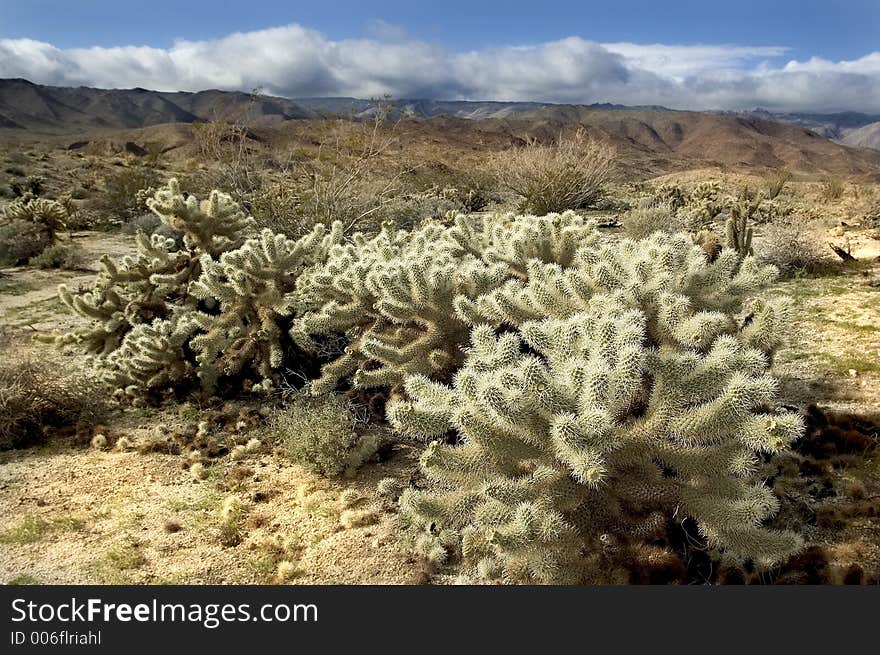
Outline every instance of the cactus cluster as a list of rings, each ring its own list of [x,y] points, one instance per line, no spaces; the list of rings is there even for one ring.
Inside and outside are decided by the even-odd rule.
[[[147,203],[164,224],[182,232],[182,245],[172,238],[141,233],[136,236],[136,254],[117,259],[102,257],[100,272],[91,290],[76,292],[60,286],[61,300],[74,312],[90,320],[89,326],[54,338],[59,343],[78,343],[92,356],[102,378],[121,394],[133,397],[184,387],[198,380],[200,390],[210,394],[220,378],[242,376],[241,384],[269,386],[270,369],[279,363],[291,316],[289,296],[299,272],[319,259],[342,234],[338,226],[328,235],[322,225],[296,242],[267,232],[253,237],[253,222],[228,195],[215,191],[204,201],[184,194],[174,179]]]
[[[37,197],[30,193],[26,193],[6,207],[3,218],[5,222],[22,221],[36,224],[46,231],[51,242],[54,243],[57,233],[65,228],[68,213],[63,204],[54,200]]]
[[[430,442],[420,462],[430,487],[402,491],[399,506],[421,550],[435,560],[456,549],[481,578],[554,583],[579,579],[584,548],[610,534],[620,541],[648,539],[674,519],[693,522],[711,546],[732,556],[770,563],[798,549],[797,537],[762,526],[778,505],[771,491],[754,478],[760,455],[784,449],[803,430],[799,416],[776,407],[776,382],[767,372],[788,325],[787,304],[774,300],[747,300],[773,280],[776,272],[749,254],[750,227],[733,211],[730,242],[707,255],[687,234],[655,233],[641,240],[602,241],[595,223],[570,212],[543,216],[459,215],[444,223],[429,221],[410,231],[387,225],[374,237],[358,233],[343,241],[341,224],[318,226],[296,241],[267,229],[255,235],[251,221],[228,196],[214,191],[207,201],[185,196],[173,180],[147,203],[162,221],[183,233],[181,241],[139,234],[136,255],[115,261],[105,258],[93,290],[76,294],[62,287],[62,299],[92,325],[58,340],[81,343],[93,355],[103,378],[128,397],[177,390],[270,391],[284,370],[304,357],[325,364],[309,389],[318,394],[342,386],[392,390],[386,416],[399,434]],[[327,473],[358,465],[376,449],[346,428],[327,440],[323,432],[294,430],[293,444],[300,460],[320,459]],[[696,194],[708,203],[716,202],[714,186]]]
[[[461,297],[455,302],[458,316],[474,325],[467,357],[451,385],[412,375],[404,384],[409,399],[391,402],[388,416],[398,432],[431,441],[420,462],[434,488],[406,491],[400,501],[406,521],[437,547],[457,546],[479,577],[532,582],[561,582],[578,578],[581,550],[605,534],[636,541],[662,530],[669,519],[692,520],[710,544],[734,556],[770,563],[798,549],[797,536],[766,529],[760,525],[778,506],[771,491],[752,478],[761,454],[778,452],[802,432],[800,416],[775,408],[776,383],[766,372],[787,323],[785,303],[765,301],[746,306],[745,296],[771,281],[774,270],[727,248],[711,263],[686,235],[656,234],[646,240],[582,247],[572,267],[531,262],[527,283],[509,282],[498,290],[474,299]]]
[[[451,309],[456,298],[476,298],[502,285],[504,281],[525,278],[530,261],[570,264],[579,245],[597,240],[596,224],[570,212],[541,217],[498,215],[481,218],[459,215],[451,228],[431,222],[413,231],[397,230],[388,224],[372,239],[356,234],[350,243],[332,248],[326,262],[301,275],[297,287],[303,313],[294,323],[294,337],[303,348],[316,351],[315,336],[333,334],[348,335],[348,347],[323,369],[320,377],[312,382],[312,391],[319,393],[331,390],[348,378],[356,388],[386,387],[395,390],[407,375],[419,374],[435,379],[445,379],[460,366],[471,327]]]

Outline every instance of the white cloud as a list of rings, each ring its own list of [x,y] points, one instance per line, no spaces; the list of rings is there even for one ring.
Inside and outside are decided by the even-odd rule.
[[[575,37],[531,45],[515,45],[460,52],[413,38],[398,27],[377,21],[370,28],[368,38],[332,41],[319,32],[295,24],[200,41],[180,40],[167,49],[140,46],[59,49],[48,43],[27,39],[0,39],[0,77],[23,77],[39,83],[120,88],[137,86],[162,90],[200,90],[210,88],[249,90],[259,87],[270,93],[292,97],[323,95],[370,97],[388,93],[396,97],[494,100],[527,100],[580,103],[660,104],[684,109],[741,109],[761,106],[773,109],[825,111],[854,110],[880,113],[880,51],[852,61],[834,62],[817,58],[779,63],[787,48],[776,46],[685,45],[615,43],[600,44]]]

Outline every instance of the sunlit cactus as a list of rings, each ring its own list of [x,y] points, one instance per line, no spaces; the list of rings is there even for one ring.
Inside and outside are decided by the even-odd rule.
[[[407,491],[399,501],[409,524],[428,541],[451,529],[457,536],[456,544],[475,575],[513,582],[566,582],[578,579],[581,552],[605,534],[636,541],[657,535],[671,518],[693,520],[708,544],[730,557],[750,558],[762,564],[773,563],[799,549],[797,536],[764,528],[761,523],[775,512],[779,501],[754,477],[759,455],[782,450],[803,431],[801,417],[775,407],[777,382],[766,372],[789,324],[785,302],[746,303],[746,295],[772,280],[774,271],[727,249],[712,263],[686,236],[655,235],[645,240],[583,248],[572,268],[531,263],[526,284],[516,282],[476,299],[458,299],[461,316],[475,324],[466,360],[450,385],[416,375],[406,379],[407,399],[390,404],[388,417],[399,433],[431,442],[420,463],[433,488]]]

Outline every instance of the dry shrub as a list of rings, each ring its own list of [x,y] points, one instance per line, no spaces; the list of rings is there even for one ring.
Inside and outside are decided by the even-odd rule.
[[[821,195],[826,201],[837,200],[842,197],[845,189],[845,183],[839,178],[827,178],[822,183]]]
[[[352,472],[375,454],[378,448],[378,439],[372,434],[359,435],[357,429],[363,421],[356,416],[350,404],[342,398],[330,395],[314,398],[297,395],[281,409],[271,416],[269,422],[269,433],[280,440],[292,460],[315,472],[332,477]]]
[[[684,222],[665,204],[642,203],[638,206],[626,212],[622,217],[624,231],[628,237],[637,239],[645,237],[655,232],[660,231],[672,233],[685,229]]]
[[[839,262],[833,259],[800,224],[796,223],[769,224],[763,231],[759,252],[763,259],[775,265],[784,277],[792,277],[802,275],[815,275],[832,273],[839,269]]]
[[[764,196],[767,200],[772,200],[778,197],[782,192],[787,183],[792,179],[792,173],[787,169],[781,169],[768,177],[766,189]]]
[[[615,149],[609,145],[587,138],[584,131],[580,130],[570,137],[560,137],[555,145],[540,145],[534,140],[524,147],[501,151],[492,158],[491,165],[499,184],[522,197],[522,210],[537,215],[581,209],[592,206],[603,197],[606,185],[613,179],[617,163],[617,155]]]
[[[9,266],[22,265],[32,258],[37,256],[47,247],[51,244],[52,238],[50,231],[39,223],[23,220],[14,220],[0,226],[0,266]]]
[[[38,255],[29,260],[29,265],[44,269],[85,270],[86,259],[84,254],[81,249],[74,245],[57,244],[46,248]]]
[[[57,366],[27,360],[19,362],[6,361],[0,368],[0,449],[24,447],[41,442],[49,430],[97,423],[106,412],[106,406],[94,382],[81,375],[61,375]]]
[[[130,167],[126,167],[108,176],[104,181],[105,189],[94,197],[93,203],[96,209],[104,214],[108,220],[121,222],[145,211],[146,194],[137,192],[159,185],[160,181],[160,175],[156,170],[149,166],[138,163]]]

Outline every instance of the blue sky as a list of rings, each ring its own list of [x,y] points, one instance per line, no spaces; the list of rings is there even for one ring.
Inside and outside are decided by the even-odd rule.
[[[295,22],[318,30],[334,39],[353,38],[369,34],[372,21],[380,20],[401,27],[417,38],[441,42],[454,49],[467,49],[511,43],[537,43],[574,35],[601,42],[626,41],[641,43],[730,43],[748,45],[785,45],[797,59],[817,56],[833,59],[852,59],[880,46],[880,0],[739,0],[724,2],[701,0],[621,0],[598,2],[571,0],[514,0],[503,3],[456,0],[426,3],[413,0],[337,0],[318,2],[199,0],[0,0],[0,37],[27,37],[46,41],[61,47],[128,45],[170,46],[176,38],[211,39],[236,31],[251,31]]]
[[[684,108],[733,109],[763,106],[775,109],[880,111],[880,0],[800,1],[615,0],[602,2],[543,0],[496,2],[449,0],[431,3],[375,0],[306,2],[121,0],[0,0],[0,77],[19,76],[48,84],[197,90],[203,88],[250,89],[258,86],[282,96],[389,94],[410,97],[660,104]]]

